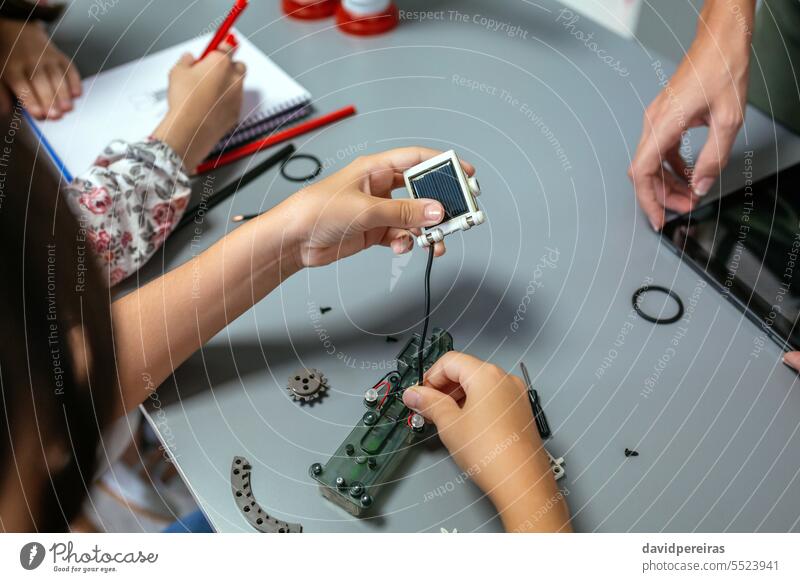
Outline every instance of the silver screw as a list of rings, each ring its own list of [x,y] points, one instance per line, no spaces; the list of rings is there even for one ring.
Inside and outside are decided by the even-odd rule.
[[[411,418],[411,424],[412,428],[418,430],[424,427],[425,421],[423,416],[417,413],[414,413]]]

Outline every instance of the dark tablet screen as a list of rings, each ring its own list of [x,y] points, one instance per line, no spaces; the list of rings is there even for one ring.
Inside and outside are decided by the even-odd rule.
[[[767,333],[783,347],[800,348],[800,330],[797,324],[800,313],[800,194],[796,189],[800,184],[800,163],[761,180],[668,222],[664,229],[665,237],[680,255],[739,307]]]

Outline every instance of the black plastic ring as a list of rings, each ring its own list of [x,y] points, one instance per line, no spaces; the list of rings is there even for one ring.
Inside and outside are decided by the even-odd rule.
[[[315,178],[322,172],[322,162],[315,156],[310,154],[300,153],[299,154],[295,154],[283,161],[280,167],[280,173],[286,180],[294,182],[305,182]],[[300,159],[310,160],[316,164],[316,168],[310,173],[304,176],[292,176],[286,172],[286,167],[290,162]]]
[[[684,313],[684,305],[677,293],[663,286],[651,285],[644,285],[635,291],[632,298],[632,305],[637,314],[645,320],[655,324],[669,324],[674,323],[680,320]],[[653,317],[642,310],[639,304],[641,297],[649,291],[658,291],[663,293],[674,299],[678,306],[678,310],[676,314],[668,318]]]

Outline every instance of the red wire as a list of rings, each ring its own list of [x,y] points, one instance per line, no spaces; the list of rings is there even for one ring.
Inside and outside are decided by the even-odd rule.
[[[380,409],[388,396],[390,391],[391,391],[391,384],[388,380],[384,380],[384,381],[379,383],[375,388],[375,389],[379,389],[380,387],[381,386],[385,384],[387,387],[386,391],[377,408]]]
[[[413,428],[411,422],[412,417],[414,413],[412,412],[408,414],[407,421],[407,425],[411,428]]]

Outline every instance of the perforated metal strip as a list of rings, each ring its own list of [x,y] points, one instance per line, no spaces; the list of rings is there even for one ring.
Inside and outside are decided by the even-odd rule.
[[[302,525],[289,523],[277,519],[269,515],[262,509],[253,496],[251,484],[251,465],[244,457],[236,456],[233,460],[231,470],[231,485],[235,501],[246,520],[255,529],[263,533],[299,533],[303,531]]]

